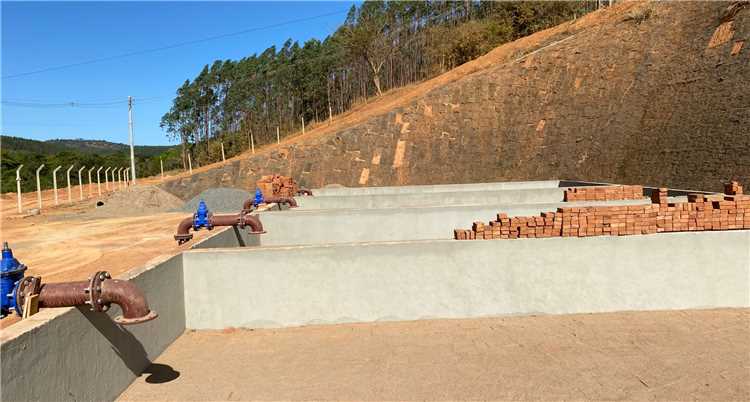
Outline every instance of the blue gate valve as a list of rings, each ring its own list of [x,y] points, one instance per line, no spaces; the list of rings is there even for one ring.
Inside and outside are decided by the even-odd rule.
[[[203,200],[200,200],[197,211],[194,215],[193,224],[193,230],[197,231],[201,228],[205,228],[209,230],[213,230],[213,226],[210,221],[210,212],[206,204]]]
[[[261,204],[264,203],[264,199],[263,194],[260,189],[257,189],[256,187],[255,197],[253,203],[253,207],[256,208]]]
[[[7,315],[13,310],[18,310],[15,299],[14,290],[18,282],[22,280],[27,267],[19,262],[13,255],[12,251],[9,247],[7,242],[3,242],[2,257],[0,261],[0,313],[3,317]]]

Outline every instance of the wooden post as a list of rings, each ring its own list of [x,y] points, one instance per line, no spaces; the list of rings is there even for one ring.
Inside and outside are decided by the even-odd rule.
[[[24,301],[22,319],[28,318],[38,312],[38,302],[39,294],[33,294],[26,297]]]
[[[188,160],[189,173],[192,175],[192,165],[190,153],[187,154]]]
[[[277,138],[277,144],[280,144],[280,140],[279,127],[277,126],[276,134]]]
[[[160,165],[161,177],[162,182],[164,178],[163,164],[163,161],[161,157],[160,160]]]
[[[222,161],[225,162],[225,154],[223,142],[221,142],[220,145],[221,145],[221,149]]]

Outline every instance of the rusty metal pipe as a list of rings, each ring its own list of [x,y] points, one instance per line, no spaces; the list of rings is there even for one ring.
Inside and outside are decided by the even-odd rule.
[[[179,223],[177,228],[177,232],[174,237],[178,242],[179,245],[190,240],[193,236],[189,232],[193,225],[194,219],[193,217],[189,217],[184,219]]]
[[[209,220],[213,226],[238,226],[242,228],[248,225],[251,229],[250,234],[260,234],[265,233],[263,226],[258,217],[243,212],[235,215],[210,215]]]
[[[279,197],[273,196],[264,199],[264,203],[268,204],[273,203],[281,204],[285,204],[289,206],[289,208],[294,208],[298,207],[296,200],[292,197]],[[252,210],[253,206],[254,198],[250,198],[243,203],[243,210]]]
[[[220,215],[210,214],[208,218],[209,222],[209,230],[217,226],[237,226],[241,228],[250,227],[250,234],[260,234],[265,233],[262,223],[257,216],[250,215],[249,210],[244,210],[238,214]],[[174,237],[178,244],[182,244],[192,239],[193,235],[189,232],[194,223],[194,217],[189,217],[182,220],[178,225],[177,232]]]
[[[141,323],[155,319],[159,314],[150,310],[146,297],[138,287],[131,282],[111,278],[110,274],[104,271],[97,272],[87,281],[41,284],[41,278],[26,277],[20,285],[17,293],[20,303],[30,294],[38,294],[38,303],[40,308],[72,307],[76,306],[89,305],[92,311],[101,312],[107,311],[112,303],[117,304],[121,309],[123,314],[114,319],[117,324],[127,325]]]

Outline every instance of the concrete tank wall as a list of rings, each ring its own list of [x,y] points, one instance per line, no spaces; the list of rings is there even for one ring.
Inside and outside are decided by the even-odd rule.
[[[157,319],[139,325],[119,326],[109,318],[122,314],[114,304],[108,313],[92,313],[86,308],[42,309],[38,314],[2,330],[2,401],[106,401],[115,399],[138,375],[178,337],[184,332],[185,324],[183,297],[182,255],[177,255],[135,273],[130,278],[147,296],[150,307],[160,315]]]
[[[120,277],[133,281],[146,295],[150,308],[160,314],[157,319],[139,325],[119,326],[110,319],[122,313],[115,304],[106,314],[90,312],[87,308],[69,308],[43,309],[37,314],[2,330],[0,349],[2,369],[0,395],[2,401],[112,401],[176,339],[185,331],[185,320],[182,254],[166,257],[153,264],[131,272],[128,276]],[[220,228],[210,237],[194,244],[193,248],[217,247],[237,247],[241,242],[252,243],[252,237],[242,233],[238,234],[231,228]]]
[[[750,306],[750,231],[688,232],[640,236],[532,239],[481,241],[433,241],[263,248],[238,250],[195,250],[184,253],[186,326],[195,329],[215,329],[227,327],[280,327],[320,323],[472,317],[534,313],[555,314],[637,310],[652,310]]]
[[[453,230],[459,228],[469,228],[474,221],[488,221],[495,218],[498,212],[503,212],[511,216],[524,216],[535,215],[547,211],[554,211],[559,207],[568,207],[594,205],[633,205],[650,203],[649,199],[605,202],[572,202],[562,203],[459,206],[421,207],[370,209],[342,209],[306,210],[299,208],[286,211],[265,212],[259,215],[267,233],[260,237],[260,245],[267,246],[385,241],[453,239]]]
[[[402,186],[384,187],[331,187],[315,189],[313,191],[314,196],[335,196],[358,195],[402,194],[413,193],[433,193],[448,192],[471,191],[487,191],[498,190],[521,189],[554,188],[559,187],[560,180],[547,180],[545,181],[496,182],[488,183],[478,183],[456,184],[432,185]]]
[[[296,197],[299,207],[306,209],[339,209],[356,208],[360,209],[383,208],[397,208],[423,206],[478,205],[514,204],[527,203],[551,203],[563,201],[564,189],[560,188],[540,188],[538,189],[518,189],[483,191],[462,191],[430,193],[381,194],[367,195],[350,195],[314,197]]]

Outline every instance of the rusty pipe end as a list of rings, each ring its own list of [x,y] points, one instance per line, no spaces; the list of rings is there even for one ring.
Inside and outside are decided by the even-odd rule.
[[[187,233],[189,234],[178,234],[174,235],[174,239],[178,242],[178,245],[181,245],[189,241],[193,238],[193,234]]]
[[[117,324],[124,325],[131,325],[138,324],[150,321],[158,317],[158,314],[153,310],[144,316],[133,318],[126,318],[123,316],[117,316],[114,320]]]

